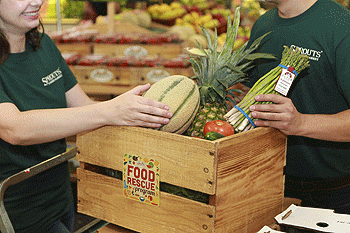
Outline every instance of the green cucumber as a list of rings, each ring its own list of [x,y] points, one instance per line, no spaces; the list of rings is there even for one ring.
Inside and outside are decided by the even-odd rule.
[[[214,140],[225,137],[225,136],[219,133],[215,132],[209,132],[205,135],[204,139],[213,141]]]

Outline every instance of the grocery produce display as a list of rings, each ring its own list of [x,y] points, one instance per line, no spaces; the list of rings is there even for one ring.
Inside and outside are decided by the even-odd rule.
[[[142,33],[135,33],[131,34],[118,32],[110,34],[104,34],[100,33],[96,30],[88,29],[83,29],[85,30],[67,31],[60,33],[48,33],[53,41],[58,44],[77,43],[91,43],[122,44],[152,44],[175,43],[179,43],[182,41],[177,34],[173,33],[160,33],[156,34]]]

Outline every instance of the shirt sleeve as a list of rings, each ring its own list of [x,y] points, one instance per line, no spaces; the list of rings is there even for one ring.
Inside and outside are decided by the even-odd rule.
[[[4,102],[12,103],[13,103],[13,102],[6,93],[3,88],[3,85],[0,85],[0,103],[6,103]]]
[[[347,102],[347,103],[350,108],[350,65],[349,67],[350,61],[350,46],[349,48],[350,40],[350,35],[349,35],[341,41],[337,47],[335,56],[336,58],[336,73],[337,81],[339,88],[339,90],[342,94]]]

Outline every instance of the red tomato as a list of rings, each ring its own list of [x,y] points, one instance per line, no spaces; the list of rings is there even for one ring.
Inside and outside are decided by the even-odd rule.
[[[203,129],[204,136],[205,136],[207,132],[214,132],[219,133],[225,136],[233,135],[235,133],[234,129],[232,125],[226,121],[220,120],[214,120],[206,123]]]

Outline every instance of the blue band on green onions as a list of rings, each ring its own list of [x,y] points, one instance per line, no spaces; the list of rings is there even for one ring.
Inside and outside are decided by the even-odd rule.
[[[289,69],[290,67],[285,66],[281,64],[279,64],[279,66],[292,72],[297,76],[298,76],[298,74],[294,68],[292,68],[292,70]]]
[[[247,118],[254,128],[256,128],[256,127],[253,121],[240,107],[236,106],[233,107],[237,109]]]

